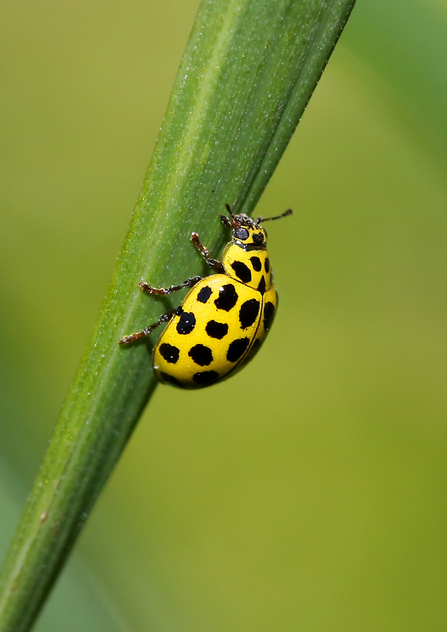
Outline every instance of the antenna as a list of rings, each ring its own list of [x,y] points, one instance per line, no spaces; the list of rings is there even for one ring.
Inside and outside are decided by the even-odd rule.
[[[225,215],[220,215],[220,218],[224,225],[229,228],[232,228],[233,224],[233,222],[228,219]],[[226,209],[230,215],[232,220],[234,219],[234,216],[230,206],[227,202],[225,206]]]
[[[225,205],[226,210],[229,212],[229,213],[232,218],[234,216],[230,206],[227,202]]]
[[[270,221],[274,220],[279,219],[292,214],[293,213],[292,209],[289,209],[277,216],[266,218],[259,217],[256,221],[256,225],[258,225],[266,221]]]

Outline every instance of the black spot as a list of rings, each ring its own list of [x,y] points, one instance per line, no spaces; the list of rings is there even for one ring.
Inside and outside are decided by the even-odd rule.
[[[221,340],[228,332],[228,325],[224,323],[220,323],[212,320],[207,323],[206,328],[206,332],[210,337]]]
[[[188,353],[189,357],[191,357],[195,363],[201,366],[208,366],[213,361],[213,357],[211,349],[201,344],[197,344],[190,349]]]
[[[262,295],[265,293],[266,287],[265,277],[263,276],[262,276],[257,289]]]
[[[248,283],[252,280],[252,275],[250,270],[246,264],[240,261],[234,261],[231,265],[237,277],[244,283]]]
[[[267,271],[267,274],[270,270],[270,265],[269,258],[266,258],[264,264],[266,273]]]
[[[260,304],[258,300],[254,299],[251,299],[245,302],[244,302],[240,309],[239,314],[239,318],[241,325],[242,329],[249,327],[254,323],[257,317],[259,312]]]
[[[169,363],[175,364],[179,358],[180,350],[176,347],[166,343],[162,343],[159,348],[159,351],[162,357]]]
[[[175,386],[181,387],[182,386],[178,381],[177,379],[170,375],[164,372],[160,372],[159,377],[160,381],[171,384]]]
[[[219,378],[219,374],[215,371],[203,371],[205,372],[194,373],[193,378],[194,382],[201,386],[206,386],[210,385],[215,382]]]
[[[208,286],[204,286],[199,292],[197,296],[197,300],[203,303],[206,303],[210,297],[212,293],[212,289]]]
[[[234,307],[237,302],[238,298],[234,285],[229,284],[222,286],[219,290],[219,297],[214,301],[217,308],[224,310],[228,312]]]
[[[264,245],[264,237],[262,233],[256,233],[254,234],[253,235],[253,242],[258,245]]]
[[[178,333],[183,335],[191,333],[195,327],[196,321],[194,313],[182,312],[178,323],[176,328]]]
[[[267,302],[264,308],[264,326],[266,333],[270,328],[272,324],[275,314],[275,307],[272,302]]]
[[[251,262],[254,270],[257,272],[261,271],[262,266],[261,261],[258,256],[252,256],[250,259]]]
[[[227,354],[227,360],[231,362],[235,362],[240,359],[245,352],[248,347],[250,342],[249,338],[242,338],[234,341],[230,344]]]

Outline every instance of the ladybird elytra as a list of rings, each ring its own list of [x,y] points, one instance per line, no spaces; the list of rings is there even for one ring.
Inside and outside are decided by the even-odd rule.
[[[257,353],[271,326],[277,309],[277,294],[272,281],[272,273],[267,248],[267,233],[260,223],[286,216],[292,213],[290,209],[277,217],[253,219],[244,214],[233,214],[226,204],[230,217],[220,215],[223,224],[232,230],[232,241],[225,247],[221,261],[212,259],[196,233],[192,233],[191,239],[202,256],[216,273],[206,277],[194,276],[179,285],[166,288],[154,288],[143,282],[139,285],[148,294],[169,294],[185,287],[191,288],[179,307],[161,316],[157,322],[141,331],[121,338],[120,344],[127,344],[148,335],[162,323],[168,322],[153,350],[153,364],[155,375],[160,382],[188,389],[197,389],[219,382],[240,370]]]

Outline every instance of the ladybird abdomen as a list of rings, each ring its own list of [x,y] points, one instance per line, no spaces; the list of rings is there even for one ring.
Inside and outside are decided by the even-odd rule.
[[[257,353],[271,328],[277,309],[277,293],[274,286],[272,286],[265,294],[263,304],[263,309],[257,332],[256,333],[253,343],[244,361],[244,364],[248,363]]]
[[[263,296],[258,291],[239,282],[225,274],[217,274],[205,278],[198,282],[186,296],[177,314],[171,319],[154,349],[153,357],[154,369],[159,380],[182,388],[193,389],[209,386],[232,374],[243,365],[262,325],[261,320],[265,312]]]

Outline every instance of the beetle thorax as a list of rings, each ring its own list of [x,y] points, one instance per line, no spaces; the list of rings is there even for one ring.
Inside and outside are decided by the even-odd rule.
[[[271,277],[270,264],[266,248],[253,248],[249,250],[245,250],[235,243],[230,242],[225,249],[222,257],[222,261],[224,268],[226,274],[244,284],[259,290],[262,294],[271,287]]]

